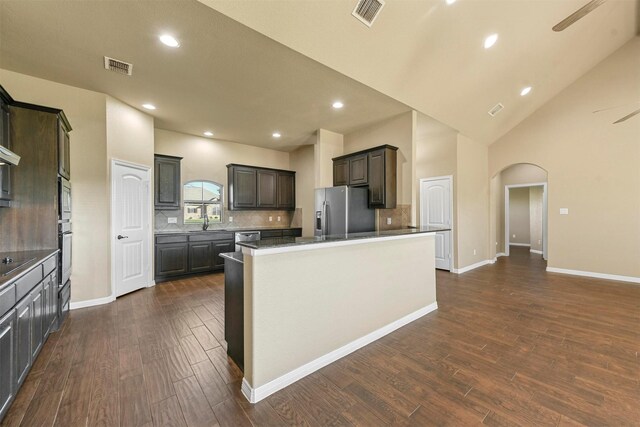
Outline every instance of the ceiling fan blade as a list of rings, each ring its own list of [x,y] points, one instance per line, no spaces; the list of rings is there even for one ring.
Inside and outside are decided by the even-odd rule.
[[[563,20],[561,21],[553,27],[552,26],[553,31],[558,32],[565,30],[568,27],[573,24],[604,3],[607,0],[591,0],[591,1]]]
[[[596,110],[591,113],[598,113],[615,109],[617,109],[625,107],[632,105],[640,104],[640,101],[630,103],[614,106],[597,110]]]
[[[640,109],[638,109],[614,122],[613,124],[617,124],[625,121],[639,114],[640,114]]]

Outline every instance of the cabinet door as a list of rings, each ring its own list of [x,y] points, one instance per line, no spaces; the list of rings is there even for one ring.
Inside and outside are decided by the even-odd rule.
[[[0,145],[10,150],[11,150],[10,130],[10,113],[8,107],[4,102],[0,101]],[[0,200],[11,200],[11,187],[10,182],[11,166],[7,165],[2,165],[0,168]]]
[[[57,273],[53,272],[50,276],[50,282],[48,302],[49,319],[47,323],[49,332],[54,332],[57,318],[58,307],[58,297],[57,292],[58,288],[57,283]]]
[[[231,188],[233,200],[232,208],[253,208],[257,207],[257,185],[256,170],[251,168],[234,167],[232,173],[232,188]]]
[[[17,389],[15,371],[15,310],[13,310],[0,320],[0,421],[8,410],[10,404],[15,394]]]
[[[32,359],[31,345],[32,319],[33,315],[31,298],[29,296],[16,306],[16,323],[15,332],[16,338],[15,342],[16,348],[16,352],[15,369],[17,384],[22,384],[30,368]]]
[[[349,185],[366,185],[368,181],[368,161],[367,156],[366,154],[360,155],[349,158]]]
[[[209,242],[203,242],[199,243],[189,243],[189,272],[193,273],[209,271],[213,269],[213,261],[212,244]]]
[[[277,208],[277,171],[257,170],[257,207],[262,208]]]
[[[58,130],[58,158],[59,174],[68,180],[70,179],[70,143],[69,134],[62,120],[63,119],[59,119]]]
[[[277,182],[278,186],[277,192],[278,194],[278,208],[290,210],[295,209],[296,204],[295,199],[295,174],[291,173],[283,172],[278,172]]]
[[[230,240],[231,241],[227,241],[217,242],[213,243],[214,257],[214,269],[223,269],[225,264],[224,259],[219,255],[222,253],[235,252],[235,242]]]
[[[188,271],[188,243],[179,243],[177,244],[168,244],[156,245],[156,258],[155,256],[156,272],[156,276],[164,276],[186,274]]]
[[[50,274],[44,278],[43,284],[42,296],[43,300],[43,311],[42,315],[43,321],[43,341],[45,341],[49,333],[50,325],[50,309],[51,305],[50,302],[51,278]]]
[[[155,180],[154,191],[155,209],[161,209],[174,210],[180,208],[181,178],[180,158],[156,155],[154,159],[154,178]]]
[[[32,293],[32,304],[31,339],[31,350],[32,360],[36,358],[43,344],[43,292],[43,286],[41,282]]]
[[[349,161],[350,160],[346,159],[338,160],[333,162],[333,185],[336,186],[349,185]]]
[[[385,150],[379,150],[374,152],[369,153],[369,206],[384,206],[385,202]]]

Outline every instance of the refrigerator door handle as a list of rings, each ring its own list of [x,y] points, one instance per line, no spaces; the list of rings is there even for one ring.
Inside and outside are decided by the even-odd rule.
[[[329,223],[328,216],[329,212],[327,208],[328,204],[325,200],[323,207],[323,212],[324,222],[323,235],[329,235]]]

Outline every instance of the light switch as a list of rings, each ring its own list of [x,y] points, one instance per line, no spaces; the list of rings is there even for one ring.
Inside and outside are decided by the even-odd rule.
[[[392,220],[389,216],[386,221],[387,225],[391,225],[392,224]]]
[[[280,222],[281,220],[281,216],[277,216],[277,221]]]
[[[560,208],[560,215],[568,215],[569,213],[569,209],[567,208]]]
[[[167,219],[169,224],[177,224],[177,217],[168,217]]]
[[[228,217],[228,222],[233,222],[233,217],[229,216],[231,217]]]
[[[268,219],[269,223],[270,222],[273,220],[272,216],[269,216]]]

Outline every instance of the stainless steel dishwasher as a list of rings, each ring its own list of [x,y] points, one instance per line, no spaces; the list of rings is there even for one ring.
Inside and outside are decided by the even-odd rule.
[[[241,232],[235,232],[235,243],[236,241],[235,250],[236,252],[240,252],[243,248],[236,243],[241,242],[249,242],[258,241],[261,239],[261,235],[260,231],[245,231]]]

